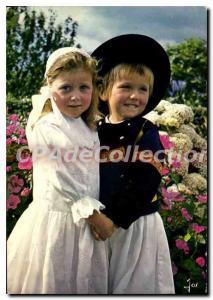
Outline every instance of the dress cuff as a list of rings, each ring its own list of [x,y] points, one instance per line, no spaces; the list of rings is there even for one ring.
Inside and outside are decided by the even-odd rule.
[[[101,202],[91,197],[87,196],[85,197],[84,197],[75,202],[71,207],[72,214],[73,218],[73,222],[78,225],[80,225],[80,221],[83,219],[87,218],[91,215],[92,215],[94,210],[100,212],[100,210],[105,208],[105,207]]]

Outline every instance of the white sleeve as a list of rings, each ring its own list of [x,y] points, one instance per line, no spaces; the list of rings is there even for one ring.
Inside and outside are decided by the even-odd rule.
[[[100,210],[105,208],[105,207],[102,203],[95,199],[88,196],[86,196],[80,199],[71,206],[72,216],[73,214],[73,220],[75,224],[79,225],[81,220],[87,218],[91,215],[93,214],[94,210],[100,213]]]

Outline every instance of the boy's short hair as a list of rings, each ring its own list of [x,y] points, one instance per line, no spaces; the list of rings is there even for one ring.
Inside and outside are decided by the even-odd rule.
[[[128,77],[135,73],[146,77],[147,81],[149,84],[149,97],[152,93],[154,82],[154,75],[150,68],[142,64],[130,63],[123,63],[118,65],[117,65],[108,72],[103,78],[102,84],[100,86],[100,90],[101,94],[105,93],[108,97],[109,96],[113,86],[116,81],[121,79],[125,77],[126,76]]]

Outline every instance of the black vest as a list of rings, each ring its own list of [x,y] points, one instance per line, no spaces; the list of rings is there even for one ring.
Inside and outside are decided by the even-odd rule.
[[[100,200],[106,207],[102,212],[110,218],[118,226],[126,229],[136,220],[142,216],[156,212],[159,208],[159,202],[156,198],[156,194],[158,190],[161,179],[161,174],[162,164],[153,158],[157,151],[158,158],[163,160],[164,154],[162,153],[164,149],[160,141],[159,134],[156,126],[152,123],[140,115],[132,119],[116,124],[107,123],[103,120],[99,121],[98,130],[101,146],[101,151],[100,156],[101,160],[100,167]],[[146,157],[147,151],[144,150],[149,150],[149,155]]]

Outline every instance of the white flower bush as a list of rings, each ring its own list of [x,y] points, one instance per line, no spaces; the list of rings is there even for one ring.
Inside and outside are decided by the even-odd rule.
[[[207,227],[208,223],[207,214],[207,141],[196,132],[196,127],[193,123],[193,119],[194,115],[191,107],[181,104],[174,104],[166,100],[162,100],[156,108],[144,117],[154,123],[159,128],[160,138],[165,150],[166,155],[164,167],[162,171],[162,179],[158,194],[161,204],[160,213],[164,223],[169,243],[176,293],[179,294],[187,294],[183,287],[186,285],[188,278],[193,278],[197,283],[196,294],[202,294],[206,293],[207,287],[206,267],[207,255]]]
[[[167,153],[169,157],[170,166],[173,159],[174,160],[172,153],[178,152],[180,162],[179,166],[173,169],[174,174],[182,175],[184,180],[188,182],[188,174],[190,165],[196,168],[196,173],[199,173],[199,178],[201,182],[206,182],[207,176],[207,141],[196,133],[195,126],[192,122],[193,122],[194,114],[192,108],[188,106],[183,104],[179,104],[175,103],[173,104],[166,100],[161,100],[157,107],[151,112],[144,117],[149,120],[159,127],[159,131],[161,135],[169,135],[170,141],[174,143],[174,147],[170,148]],[[191,180],[197,181],[197,176],[190,176]],[[191,150],[193,155],[192,160],[189,157]],[[206,188],[207,190],[207,185],[203,184]]]

